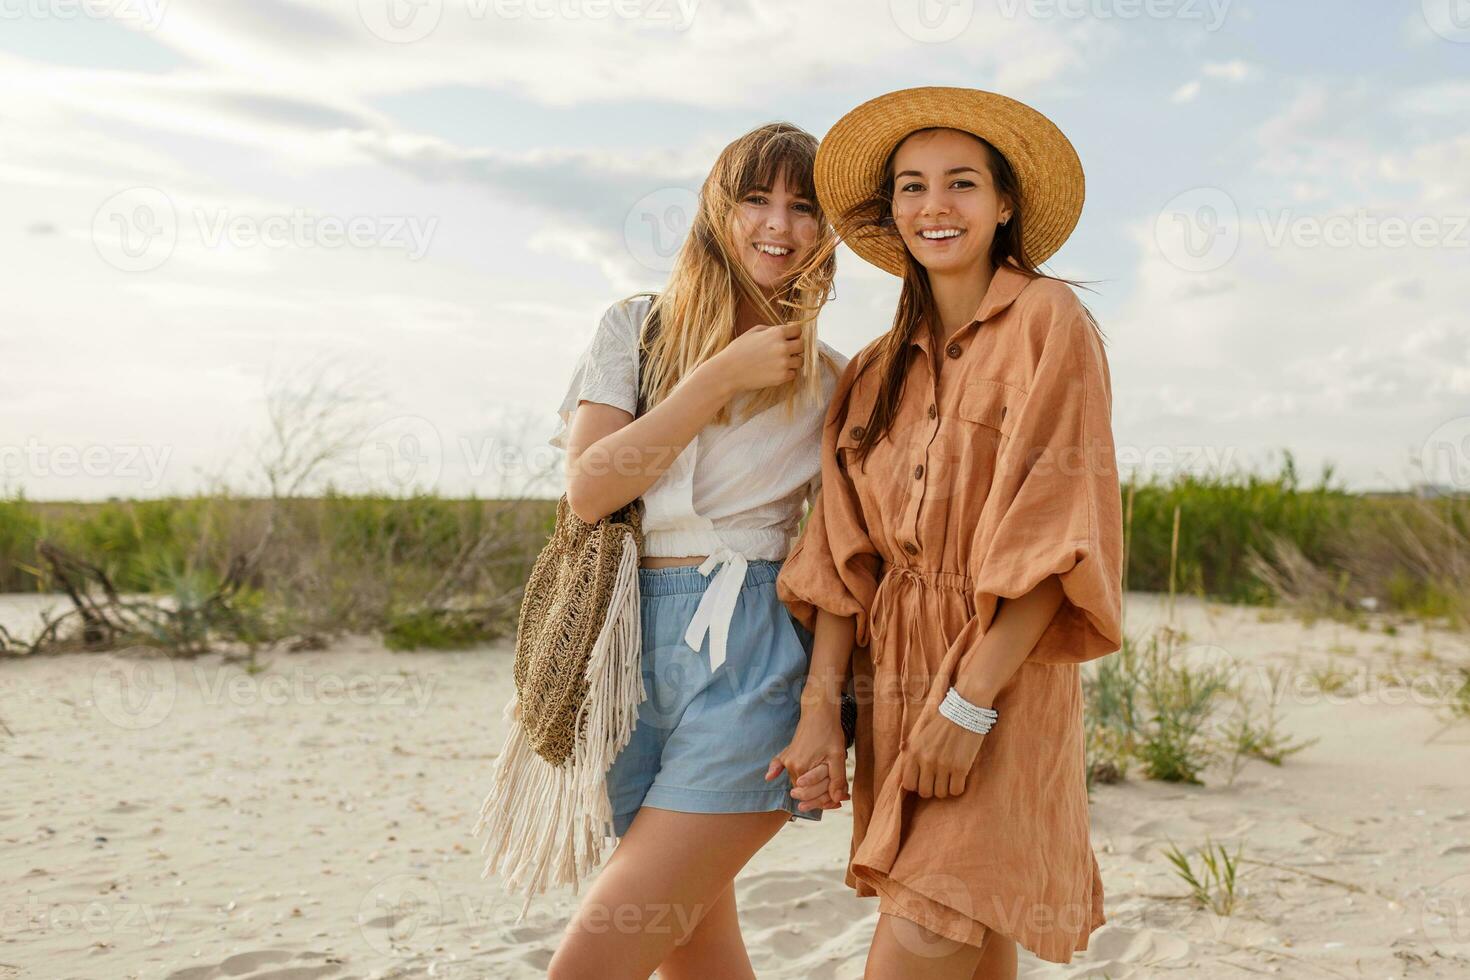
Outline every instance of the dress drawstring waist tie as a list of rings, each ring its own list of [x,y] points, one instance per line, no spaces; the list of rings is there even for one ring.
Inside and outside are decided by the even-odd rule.
[[[968,608],[970,578],[966,573],[926,570],[907,565],[887,564],[880,579],[870,614],[870,630],[875,633],[884,631],[892,611],[891,607],[900,585],[925,586],[962,592]],[[909,680],[907,668],[909,653],[919,643],[919,628],[921,615],[909,615],[904,641],[894,645],[899,661],[893,667],[900,686],[900,747],[907,744],[907,712],[909,701],[907,686]],[[874,638],[869,647],[874,667],[882,661],[879,652],[885,646]]]

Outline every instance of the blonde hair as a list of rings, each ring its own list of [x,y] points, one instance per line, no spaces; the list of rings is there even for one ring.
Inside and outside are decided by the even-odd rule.
[[[816,315],[828,298],[835,271],[836,238],[817,200],[812,173],[818,140],[790,123],[773,121],[746,134],[723,148],[703,183],[691,228],[677,255],[667,285],[652,304],[649,315],[659,326],[649,347],[640,388],[648,408],[660,403],[686,375],[736,339],[735,320],[741,296],[748,300],[765,323],[801,322],[804,351],[802,371],[792,381],[749,393],[746,418],[784,401],[790,418],[799,398],[820,398],[822,363],[836,370],[836,364],[818,345],[815,326]],[[753,187],[774,187],[782,174],[788,186],[812,201],[819,232],[805,260],[782,277],[769,300],[750,277],[739,258],[740,250],[731,233],[732,214]],[[731,414],[727,403],[712,420],[717,424],[729,423]]]

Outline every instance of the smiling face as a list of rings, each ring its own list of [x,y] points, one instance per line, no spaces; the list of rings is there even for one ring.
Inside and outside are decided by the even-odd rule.
[[[966,272],[988,261],[997,226],[1011,217],[1012,205],[997,189],[985,145],[975,136],[951,128],[912,133],[901,142],[893,158],[892,205],[893,221],[904,243],[917,261],[931,273]]]
[[[746,192],[731,212],[731,236],[741,263],[753,281],[764,291],[772,291],[790,271],[798,267],[811,251],[820,231],[816,202],[787,183],[786,173],[780,172],[772,187],[753,187]]]

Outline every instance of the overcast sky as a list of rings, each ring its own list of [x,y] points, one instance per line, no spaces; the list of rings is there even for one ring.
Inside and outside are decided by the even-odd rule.
[[[1069,134],[1087,170],[1087,200],[1078,229],[1047,269],[1095,285],[1082,293],[1108,335],[1120,461],[1126,467],[1275,469],[1285,448],[1309,478],[1329,462],[1351,488],[1404,487],[1426,477],[1414,463],[1426,445],[1436,452],[1428,479],[1470,488],[1470,17],[1462,0],[1231,2],[1224,0],[879,0],[832,2],[676,0],[0,0],[0,370],[0,480],[34,498],[148,497],[202,490],[220,476],[239,489],[259,488],[251,449],[268,435],[267,391],[300,393],[315,372],[359,399],[345,410],[366,430],[332,473],[348,489],[419,487],[453,495],[516,492],[557,458],[544,444],[572,367],[604,308],[630,291],[660,287],[698,185],[720,147],[761,122],[786,119],[819,136],[848,108],[888,90],[929,83],[995,89],[1039,107]],[[820,320],[822,338],[849,356],[888,326],[898,282],[842,251],[836,297]]]

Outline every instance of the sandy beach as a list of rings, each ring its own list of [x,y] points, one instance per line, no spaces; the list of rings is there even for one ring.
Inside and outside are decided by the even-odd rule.
[[[514,923],[521,903],[481,877],[482,857],[470,832],[503,731],[501,710],[510,690],[510,645],[452,653],[395,654],[360,638],[319,652],[268,655],[254,674],[215,655],[179,662],[138,655],[72,655],[0,662],[0,766],[0,978],[518,978],[541,976],[576,899],[567,892],[537,901],[524,922]],[[1278,692],[1284,734],[1320,740],[1278,768],[1252,759],[1229,786],[1224,772],[1206,770],[1205,787],[1149,782],[1138,773],[1093,791],[1092,836],[1106,886],[1106,923],[1070,965],[1044,963],[1022,952],[1023,977],[1470,977],[1470,724],[1447,726],[1431,705],[1434,686],[1470,661],[1466,637],[1401,625],[1395,633],[1181,599],[1173,616],[1192,644],[1235,659],[1251,677],[1282,665],[1291,684],[1330,662],[1348,678],[1332,697],[1301,684]],[[848,809],[827,812],[820,824],[791,823],[746,868],[737,883],[743,927],[760,978],[858,978],[874,923],[876,899],[857,899],[841,882],[852,818]],[[1241,909],[1226,919],[1193,909],[1162,850],[1170,841],[1191,849],[1208,838],[1243,850]],[[1161,597],[1135,594],[1128,598],[1128,631],[1136,635],[1165,616]]]

